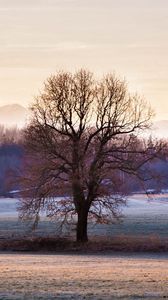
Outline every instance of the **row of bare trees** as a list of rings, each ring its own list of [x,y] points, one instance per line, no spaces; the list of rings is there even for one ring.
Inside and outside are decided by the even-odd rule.
[[[23,159],[23,149],[22,145],[23,137],[23,130],[19,129],[16,127],[5,127],[4,125],[0,125],[0,197],[3,196],[10,196],[12,195],[11,190],[16,190],[19,186],[17,182],[16,184],[16,178],[20,173],[21,166]]]

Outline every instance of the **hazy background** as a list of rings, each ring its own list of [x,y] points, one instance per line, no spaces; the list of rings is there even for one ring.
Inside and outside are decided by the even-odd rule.
[[[0,0],[0,105],[16,103],[27,106],[38,92],[47,76],[60,69],[75,70],[81,67],[86,67],[98,74],[113,71],[127,79],[130,89],[138,92],[151,102],[157,113],[156,119],[168,119],[168,4],[167,0],[61,0]]]

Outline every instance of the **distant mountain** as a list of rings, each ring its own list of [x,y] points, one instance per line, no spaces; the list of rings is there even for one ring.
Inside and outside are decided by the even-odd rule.
[[[27,120],[29,114],[27,109],[21,105],[17,104],[10,104],[8,105],[0,106],[0,124],[10,127],[13,126],[22,127],[26,124],[26,120]]]

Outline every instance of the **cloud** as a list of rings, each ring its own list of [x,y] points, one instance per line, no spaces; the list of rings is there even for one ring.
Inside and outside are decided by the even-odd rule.
[[[1,47],[0,51],[4,51],[9,50],[7,51],[14,50],[37,50],[40,51],[38,50],[46,51],[44,50],[57,51],[70,51],[87,49],[92,47],[92,45],[87,44],[80,42],[72,42],[64,41],[66,42],[62,42],[54,44],[32,44],[8,44],[1,46]]]
[[[168,47],[167,43],[166,45],[166,42],[164,46],[162,42],[162,45],[161,43],[155,44],[149,44],[143,43],[145,44],[141,43],[141,44],[136,43],[134,44],[128,44],[127,48],[128,46],[128,48],[137,49],[152,49],[156,48],[163,49],[163,47]]]

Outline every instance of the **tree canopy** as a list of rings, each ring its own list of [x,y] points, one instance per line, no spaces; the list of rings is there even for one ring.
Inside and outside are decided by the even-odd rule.
[[[150,176],[148,168],[144,169],[146,164],[160,154],[162,149],[162,143],[154,142],[150,139],[146,140],[142,138],[144,130],[149,128],[153,114],[149,105],[137,94],[131,95],[128,91],[126,83],[112,74],[108,74],[101,79],[96,79],[91,72],[83,69],[74,74],[66,72],[60,72],[48,78],[44,84],[44,89],[35,100],[32,106],[32,119],[25,133],[25,146],[27,153],[27,160],[25,176],[22,182],[24,192],[22,196],[20,207],[20,217],[33,218],[37,222],[41,211],[45,209],[47,216],[56,218],[63,223],[73,221],[77,223],[77,241],[87,241],[87,227],[88,217],[100,223],[105,223],[120,216],[120,206],[124,201],[124,196],[128,191],[124,185],[124,174],[135,176],[142,180],[147,180]]]

